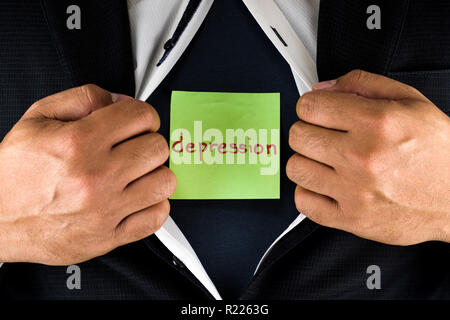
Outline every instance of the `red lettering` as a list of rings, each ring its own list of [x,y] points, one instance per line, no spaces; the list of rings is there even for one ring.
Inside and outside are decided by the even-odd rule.
[[[199,150],[201,150],[200,153],[200,161],[204,160],[203,159],[203,155],[202,157],[204,151],[207,149],[207,143],[203,142],[199,143]]]
[[[186,152],[190,153],[194,153],[195,151],[195,147],[194,143],[190,142],[192,143],[188,143],[186,146]]]
[[[181,131],[180,133],[180,140],[177,141],[173,143],[172,148],[173,151],[178,153],[182,153],[183,151],[183,145],[182,143],[183,139],[183,135]],[[175,148],[177,144],[180,144],[180,151],[175,150]]]
[[[235,143],[231,143],[230,145],[233,150],[234,151],[231,153],[236,154],[238,153],[238,149],[236,144]]]
[[[210,152],[213,153],[215,147],[219,146],[218,145],[217,143],[210,143]]]
[[[220,144],[218,148],[218,152],[222,154],[226,154],[226,150],[224,150],[226,147],[226,143],[221,143],[223,144]]]
[[[273,146],[274,150],[274,154],[277,154],[277,148],[275,144],[270,144],[268,145],[267,146],[267,154],[270,154],[270,150]]]

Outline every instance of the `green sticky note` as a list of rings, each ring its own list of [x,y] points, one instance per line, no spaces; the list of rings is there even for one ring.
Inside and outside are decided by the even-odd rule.
[[[173,91],[171,99],[170,144],[170,167],[177,177],[177,189],[170,199],[280,199],[280,93],[234,93]]]

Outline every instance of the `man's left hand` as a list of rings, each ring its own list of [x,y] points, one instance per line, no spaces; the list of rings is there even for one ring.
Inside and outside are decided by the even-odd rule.
[[[317,84],[312,91],[303,95],[298,102],[296,111],[301,120],[292,125],[289,136],[289,144],[296,153],[289,159],[286,170],[289,178],[296,183],[295,202],[298,210],[319,224],[346,231],[367,239],[394,245],[409,245],[432,240],[450,242],[450,118],[416,89],[388,78],[367,72],[356,70],[336,80]]]

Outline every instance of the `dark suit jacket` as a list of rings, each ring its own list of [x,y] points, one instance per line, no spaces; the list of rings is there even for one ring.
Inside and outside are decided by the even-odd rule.
[[[111,0],[79,1],[22,1],[4,0],[0,2],[0,138],[5,135],[28,107],[36,100],[71,87],[87,83],[94,83],[111,91],[134,95],[133,69],[126,1]],[[433,242],[406,247],[390,246],[362,239],[341,231],[322,227],[306,219],[277,243],[267,256],[245,292],[241,294],[242,299],[389,299],[450,298],[450,244]],[[320,80],[333,79],[353,69],[358,68],[392,77],[416,87],[446,113],[450,113],[450,2],[443,0],[370,0],[321,0],[317,63]],[[82,264],[84,289],[71,291],[65,285],[67,276],[65,267],[53,267],[31,264],[6,264],[0,271],[0,296],[4,298],[27,299],[212,299],[211,295],[180,261],[175,258],[154,235],[144,240],[119,248],[108,254]],[[68,32],[65,26],[65,11],[68,5],[81,3],[83,8],[83,28],[77,32]],[[378,3],[382,10],[382,30],[365,29],[367,6]],[[370,291],[366,286],[366,268],[373,264],[381,266],[382,289]]]

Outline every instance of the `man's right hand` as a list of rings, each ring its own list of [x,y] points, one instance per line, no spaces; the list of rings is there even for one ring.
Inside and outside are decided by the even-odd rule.
[[[145,238],[159,229],[167,218],[170,210],[168,198],[176,188],[176,176],[164,164],[170,154],[167,142],[157,131],[160,125],[160,119],[155,109],[146,103],[126,96],[113,95],[93,84],[72,89],[47,97],[33,104],[0,144],[0,262],[30,262],[51,265],[69,265],[85,261],[104,254],[119,246]]]

